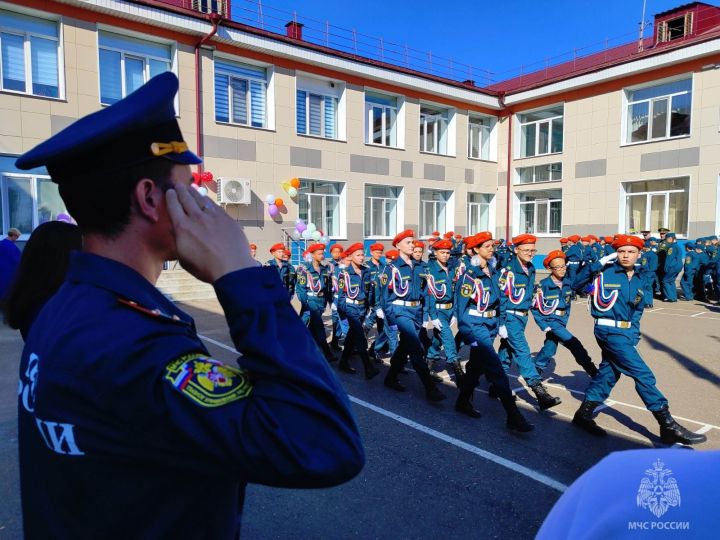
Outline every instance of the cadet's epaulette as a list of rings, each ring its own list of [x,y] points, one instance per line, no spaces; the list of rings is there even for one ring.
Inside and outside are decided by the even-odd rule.
[[[171,315],[164,312],[159,309],[151,309],[143,306],[134,301],[133,301],[118,297],[117,299],[119,303],[133,309],[150,317],[187,326],[191,326],[192,322],[185,321],[175,314]]]

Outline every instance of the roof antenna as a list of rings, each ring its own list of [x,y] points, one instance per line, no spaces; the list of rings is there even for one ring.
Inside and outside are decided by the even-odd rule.
[[[640,24],[639,35],[638,48],[638,52],[642,52],[644,49],[644,42],[643,37],[646,23],[645,19],[646,13],[646,0],[643,0],[642,18]]]

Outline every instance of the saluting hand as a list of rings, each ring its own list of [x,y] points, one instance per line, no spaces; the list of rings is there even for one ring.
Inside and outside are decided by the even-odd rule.
[[[166,192],[166,204],[173,225],[178,258],[183,268],[202,281],[213,283],[222,276],[233,271],[256,266],[257,262],[250,255],[249,244],[241,226],[222,209],[208,198],[201,195],[195,189],[179,184]]]

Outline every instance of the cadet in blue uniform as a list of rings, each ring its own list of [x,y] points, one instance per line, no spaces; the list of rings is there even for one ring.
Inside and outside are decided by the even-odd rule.
[[[350,358],[354,352],[360,355],[364,368],[365,378],[369,380],[379,374],[379,370],[374,366],[368,354],[368,346],[363,327],[363,321],[369,307],[368,301],[371,290],[371,277],[369,269],[363,264],[364,258],[364,248],[362,243],[354,243],[346,250],[345,256],[349,258],[350,265],[340,270],[338,285],[339,289],[338,306],[338,313],[341,318],[348,321],[349,327],[339,365],[339,369],[345,372],[353,374],[357,371],[349,363]]]
[[[703,239],[700,238],[695,240],[695,255],[698,267],[695,275],[694,288],[693,290],[694,294],[694,299],[704,301],[706,297],[705,286],[705,274],[709,260],[709,258],[705,250],[703,243]]]
[[[584,255],[582,247],[581,238],[579,235],[572,235],[567,238],[568,242],[568,248],[566,252],[567,259],[566,260],[568,277],[571,283],[574,281],[576,275],[580,270],[582,266],[584,258]]]
[[[639,237],[622,235],[613,242],[613,247],[618,251],[607,259],[588,265],[576,279],[574,286],[581,287],[592,281],[591,304],[591,314],[595,321],[594,334],[602,352],[602,359],[598,373],[592,380],[585,393],[585,399],[573,418],[574,424],[595,435],[607,434],[592,418],[594,410],[607,399],[622,373],[632,378],[637,392],[647,408],[654,415],[660,426],[661,439],[665,443],[695,444],[706,441],[706,436],[693,433],[676,422],[670,414],[667,400],[657,388],[654,375],[637,351],[636,346],[640,339],[640,320],[645,306],[643,281],[634,268],[644,243]]]
[[[536,396],[541,410],[545,410],[561,403],[560,398],[551,396],[544,386],[535,366],[525,334],[530,309],[532,305],[535,282],[535,270],[531,261],[535,253],[536,236],[524,234],[511,239],[517,253],[507,265],[500,270],[499,286],[502,293],[501,302],[505,320],[499,329],[499,334],[502,339],[498,353],[507,374],[514,359],[518,366],[520,374]]]
[[[331,307],[332,332],[330,345],[333,350],[338,351],[343,350],[338,341],[343,337],[342,325],[340,318],[337,312],[337,303],[339,291],[338,288],[338,282],[339,268],[341,264],[341,258],[345,248],[340,243],[335,243],[330,248],[331,259],[327,261],[327,265],[330,271],[331,281],[331,295],[328,299],[328,303]]]
[[[321,243],[316,243],[308,246],[306,259],[299,269],[298,282],[296,290],[298,298],[301,304],[300,315],[301,319],[308,327],[316,343],[329,362],[333,362],[337,359],[330,349],[326,338],[325,329],[322,317],[332,290],[332,279],[329,266],[323,265],[325,245]]]
[[[578,338],[572,335],[566,328],[569,318],[572,305],[572,286],[566,278],[566,254],[559,250],[554,250],[547,255],[543,262],[545,267],[552,273],[536,286],[532,312],[536,323],[545,334],[544,345],[535,357],[535,364],[539,374],[541,374],[557,351],[558,343],[562,343],[571,353],[578,364],[593,378],[597,373],[597,368],[593,363],[587,351]]]
[[[422,310],[423,288],[422,267],[414,262],[411,256],[413,251],[415,235],[414,230],[406,229],[394,237],[393,246],[399,250],[399,257],[389,264],[389,280],[387,286],[386,306],[385,313],[390,323],[398,327],[400,335],[399,345],[391,357],[390,366],[384,381],[385,386],[402,392],[406,389],[398,380],[398,375],[402,369],[408,356],[425,389],[427,399],[431,401],[439,401],[446,398],[432,379],[425,358],[425,352],[419,335],[423,328]]]
[[[689,301],[694,299],[694,294],[693,290],[697,272],[699,265],[699,259],[695,251],[696,244],[693,242],[687,242],[685,245],[686,252],[684,261],[683,274],[681,280],[682,300]]]
[[[440,360],[440,346],[444,349],[446,361],[450,365],[455,377],[455,381],[458,387],[464,373],[458,357],[453,333],[451,327],[457,323],[454,313],[455,272],[449,264],[452,246],[450,240],[441,240],[432,245],[432,250],[437,258],[427,264],[426,283],[426,307],[434,328],[433,339],[427,357],[429,361]]]
[[[657,255],[652,248],[651,242],[648,240],[644,242],[644,247],[641,255],[640,264],[640,273],[644,283],[644,289],[645,307],[654,307],[654,292],[657,282],[657,277],[658,259]]]
[[[383,328],[385,337],[387,342],[388,352],[391,356],[396,351],[398,340],[398,331],[397,326],[386,318],[385,314],[388,310],[387,300],[388,294],[388,286],[392,272],[391,262],[397,259],[399,253],[395,250],[388,250],[385,256],[385,263],[380,271],[377,275],[375,283],[375,289],[374,304],[372,308],[375,312],[378,319],[383,321]]]
[[[481,232],[466,239],[466,246],[475,252],[471,264],[456,282],[454,311],[458,320],[458,329],[464,341],[470,345],[470,355],[465,374],[460,382],[458,397],[454,407],[457,411],[474,418],[478,418],[482,415],[473,407],[472,398],[480,376],[484,373],[497,394],[507,414],[507,428],[522,432],[532,431],[533,426],[527,422],[519,412],[510,388],[508,378],[494,349],[493,342],[504,320],[500,291],[497,282],[498,277],[489,263],[493,255],[493,244],[491,232]]]
[[[275,486],[309,488],[335,485],[355,477],[364,464],[363,448],[346,395],[291,305],[275,270],[259,267],[251,257],[243,229],[218,206],[189,187],[193,179],[188,165],[200,162],[183,141],[173,105],[179,82],[173,73],[163,73],[117,103],[80,120],[17,159],[20,170],[45,166],[84,236],[84,253],[73,254],[65,283],[38,314],[21,357],[18,407],[20,474],[24,531],[26,538],[238,538],[246,483],[251,482]],[[241,353],[234,366],[213,359],[196,332],[194,321],[153,287],[167,259],[178,259],[192,275],[213,285],[226,317],[235,348]]]
[[[292,276],[295,273],[289,262],[285,262],[284,259],[285,245],[281,243],[277,243],[270,247],[270,252],[273,258],[269,260],[265,263],[265,266],[275,268],[278,272],[281,281],[288,291],[289,298],[292,298],[294,291],[294,280]]]
[[[384,329],[384,319],[377,317],[376,311],[379,305],[377,297],[379,293],[377,279],[384,266],[381,260],[384,250],[384,246],[380,243],[375,243],[369,246],[370,255],[370,259],[367,263],[370,276],[371,288],[368,300],[370,308],[363,325],[365,334],[369,333],[373,326],[376,326],[376,336],[373,345],[368,348],[368,355],[377,362],[379,362],[379,358],[387,348],[388,342]]]
[[[661,283],[664,302],[677,302],[677,293],[676,280],[683,267],[684,256],[676,241],[676,235],[672,232],[668,232],[665,236],[664,240],[666,245],[662,278]]]
[[[294,296],[297,283],[297,272],[291,262],[291,252],[285,247],[282,258],[283,262],[287,265],[288,269],[287,285],[289,297],[292,299]]]

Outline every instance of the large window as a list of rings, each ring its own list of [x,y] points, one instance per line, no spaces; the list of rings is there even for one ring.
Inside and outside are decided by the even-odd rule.
[[[563,113],[564,109],[562,105],[554,107],[518,115],[520,127],[520,157],[528,157],[563,152]]]
[[[628,232],[638,232],[642,230],[657,232],[659,228],[665,227],[681,235],[687,235],[689,181],[688,177],[634,182],[624,183],[626,208],[625,217],[625,227]]]
[[[56,98],[60,96],[59,30],[57,21],[45,20],[0,9],[0,62],[1,68],[0,89],[41,96]]]
[[[365,96],[366,126],[366,142],[369,144],[374,144],[391,147],[398,147],[398,98],[394,96],[389,96],[371,92],[366,92]]]
[[[420,236],[431,236],[434,231],[444,232],[448,230],[452,227],[451,216],[451,209],[447,207],[453,192],[448,191],[425,189],[420,189]]]
[[[297,113],[296,120],[298,134],[309,135],[333,139],[338,138],[338,123],[337,119],[338,103],[338,98],[330,95],[324,95],[305,90],[297,90],[296,95],[296,109]]]
[[[626,118],[626,143],[635,143],[688,135],[690,131],[692,91],[692,78],[681,80],[633,90],[626,90],[627,101]]]
[[[328,236],[338,238],[341,234],[341,194],[343,184],[338,182],[311,180],[302,179],[298,197],[299,209],[299,217],[309,223],[314,223],[318,230],[322,231]]]
[[[516,176],[515,183],[518,184],[539,183],[553,181],[557,181],[562,179],[562,162],[555,163],[526,167],[520,167],[516,169]]]
[[[489,194],[475,193],[468,193],[467,197],[468,235],[472,235],[482,231],[490,231],[490,213],[493,196]]]
[[[152,77],[172,69],[172,49],[170,45],[135,38],[104,31],[98,32],[100,71],[100,99],[102,104],[109,105],[115,103],[143,85]]]
[[[365,185],[365,206],[364,233],[365,237],[383,237],[387,238],[395,236],[398,230],[399,202],[401,188],[395,186]]]
[[[562,190],[544,190],[542,191],[521,192],[517,194],[519,205],[519,232],[533,234],[560,234],[562,223]]]
[[[217,121],[259,128],[267,128],[267,70],[262,67],[220,60],[216,58],[215,63],[215,117]]]
[[[423,152],[448,155],[448,131],[450,116],[450,111],[447,109],[443,109],[422,104],[420,112],[420,123],[419,127],[420,139],[420,151]]]
[[[19,229],[23,235],[29,235],[35,227],[45,222],[55,219],[59,213],[67,212],[59,195],[58,188],[49,178],[34,175],[7,173],[3,173],[0,177],[0,217],[2,221],[3,235],[12,227]]]
[[[492,120],[488,117],[484,117],[470,116],[468,120],[468,157],[476,159],[490,160],[490,136],[492,128]]]

